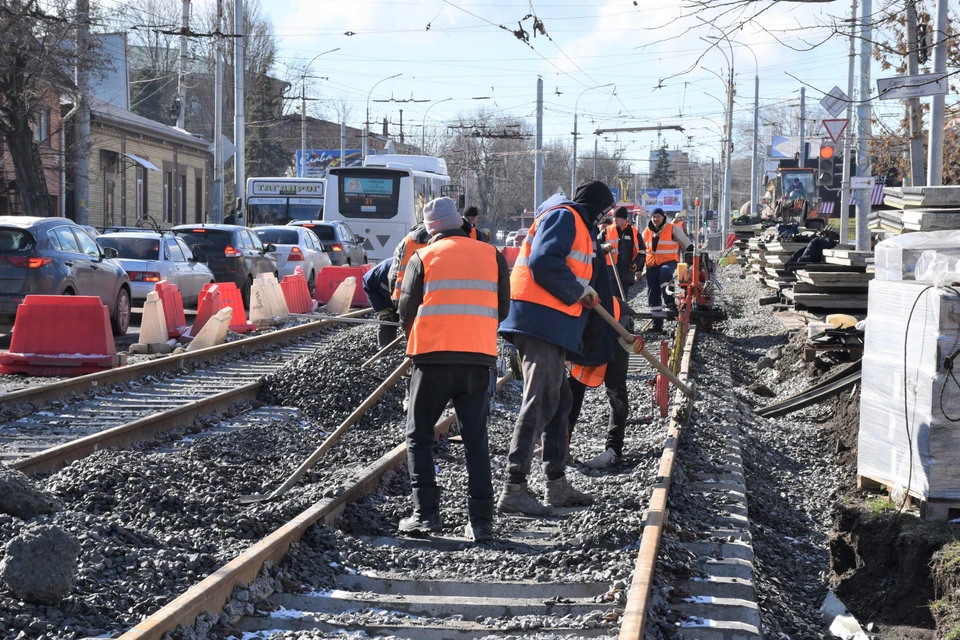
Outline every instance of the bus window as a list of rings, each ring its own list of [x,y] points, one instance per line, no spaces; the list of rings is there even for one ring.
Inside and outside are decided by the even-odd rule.
[[[378,172],[367,169],[348,170],[344,169],[335,174],[338,181],[338,197],[339,213],[345,218],[361,218],[380,219],[393,218],[398,214],[401,176],[395,172]]]
[[[287,217],[287,205],[285,199],[269,199],[263,198],[253,202],[248,202],[247,208],[249,218],[254,225],[265,225],[284,224]]]

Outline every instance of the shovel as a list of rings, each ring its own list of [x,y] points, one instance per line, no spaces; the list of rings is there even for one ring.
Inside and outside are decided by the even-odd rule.
[[[665,365],[652,355],[645,348],[641,348],[639,354],[643,356],[656,370],[662,374],[682,392],[689,398],[694,398],[693,388],[683,382],[668,369]],[[615,320],[611,314],[604,309],[601,305],[598,304],[592,308],[595,311],[628,342],[632,342],[637,338],[628,331]]]
[[[241,504],[250,504],[272,500],[284,494],[297,483],[302,476],[319,461],[322,456],[346,433],[385,392],[396,383],[413,363],[408,357],[401,364],[387,379],[383,381],[359,407],[353,411],[297,469],[279,488],[267,495],[257,494],[241,496],[239,500]]]

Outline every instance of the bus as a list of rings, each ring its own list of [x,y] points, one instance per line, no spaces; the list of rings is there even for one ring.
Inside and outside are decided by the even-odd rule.
[[[355,234],[366,237],[364,245],[369,259],[379,261],[391,257],[395,248],[410,229],[422,221],[424,205],[431,200],[448,194],[451,181],[443,159],[426,156],[385,154],[367,156],[362,167],[338,167],[329,170],[327,180],[328,196],[323,219],[329,221],[345,221]]]
[[[325,180],[316,178],[292,178],[270,177],[268,178],[251,178],[247,179],[246,200],[247,221],[249,225],[283,225],[295,220],[321,220],[324,208]]]

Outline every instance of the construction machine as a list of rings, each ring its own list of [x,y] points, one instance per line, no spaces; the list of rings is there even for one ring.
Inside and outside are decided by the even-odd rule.
[[[793,168],[781,167],[776,170],[775,176],[767,181],[765,193],[763,197],[762,218],[766,221],[793,222],[811,229],[820,229],[828,224],[827,216],[819,212],[820,198],[817,171],[812,168]]]

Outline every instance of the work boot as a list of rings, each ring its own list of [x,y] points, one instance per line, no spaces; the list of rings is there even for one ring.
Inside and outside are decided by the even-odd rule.
[[[565,476],[553,480],[548,480],[546,484],[546,500],[549,505],[553,507],[563,507],[586,506],[592,504],[594,500],[591,495],[581,492],[574,488],[569,482]]]
[[[551,515],[553,511],[551,506],[541,504],[529,491],[526,482],[522,483],[506,483],[497,505],[500,511],[506,513],[518,513],[533,516],[544,516]]]
[[[607,448],[603,453],[588,461],[585,464],[588,468],[597,470],[610,468],[620,463],[621,457],[611,448]]]
[[[492,524],[488,521],[477,521],[468,523],[465,528],[465,533],[466,537],[471,539],[475,542],[480,543],[492,541],[494,537]]]
[[[442,530],[442,523],[439,513],[439,487],[428,487],[424,488],[413,488],[412,497],[414,508],[412,515],[401,520],[398,527],[398,532],[403,533],[424,535],[430,532],[436,532]]]

